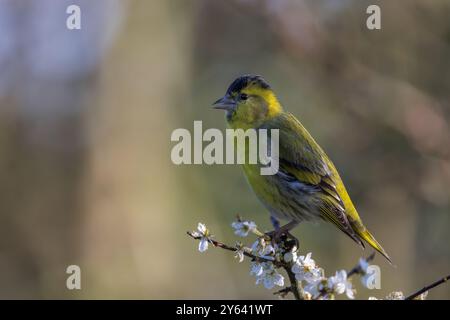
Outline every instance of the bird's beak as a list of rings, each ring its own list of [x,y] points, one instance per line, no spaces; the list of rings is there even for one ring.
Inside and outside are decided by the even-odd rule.
[[[214,105],[212,105],[214,109],[220,109],[229,111],[233,111],[236,107],[236,103],[229,95],[225,95],[225,96],[219,99],[212,104]]]

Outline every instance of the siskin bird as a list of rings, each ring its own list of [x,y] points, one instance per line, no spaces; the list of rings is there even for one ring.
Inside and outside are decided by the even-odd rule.
[[[270,213],[274,222],[281,219],[290,221],[286,225],[276,228],[275,232],[279,237],[282,233],[286,233],[303,221],[325,220],[332,223],[357,243],[364,248],[363,240],[379,252],[391,263],[391,260],[386,252],[364,225],[348,194],[341,178],[333,163],[295,116],[283,110],[274,92],[269,85],[261,76],[245,75],[236,79],[229,87],[225,95],[213,104],[213,108],[225,110],[228,126],[233,129],[268,129],[279,129],[279,171],[274,175],[260,175],[260,165],[244,163],[243,167],[246,177],[254,192]]]

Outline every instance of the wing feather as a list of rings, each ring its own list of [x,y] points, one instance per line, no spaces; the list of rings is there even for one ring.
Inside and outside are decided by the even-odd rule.
[[[279,158],[280,170],[295,178],[301,183],[310,185],[319,192],[321,218],[334,224],[359,244],[364,245],[355,233],[348,220],[344,203],[337,189],[337,184],[340,180],[331,162],[324,152],[298,120],[292,115],[288,113],[283,113],[265,124],[260,128],[271,129],[279,129]]]

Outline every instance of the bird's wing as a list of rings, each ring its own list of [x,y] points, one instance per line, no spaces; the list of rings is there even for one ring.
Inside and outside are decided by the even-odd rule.
[[[311,186],[319,192],[318,196],[320,200],[320,209],[323,219],[331,222],[348,235],[359,244],[363,245],[360,239],[355,233],[348,220],[344,203],[337,189],[338,184],[342,183],[333,165],[324,152],[298,120],[292,114],[285,113],[270,120],[260,128],[273,129],[279,129],[279,170],[288,175],[295,178],[300,182]]]

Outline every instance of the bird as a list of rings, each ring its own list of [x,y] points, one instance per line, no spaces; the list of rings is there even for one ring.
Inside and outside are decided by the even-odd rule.
[[[276,238],[288,233],[300,223],[304,221],[326,221],[332,223],[364,249],[364,241],[376,250],[392,264],[391,258],[363,223],[352,201],[334,164],[308,131],[294,115],[284,110],[272,88],[262,76],[249,74],[240,76],[230,84],[224,96],[213,103],[213,109],[225,110],[228,127],[232,129],[253,129],[258,130],[265,129],[270,133],[272,129],[278,129],[279,135],[279,145],[278,149],[279,165],[278,173],[271,175],[260,175],[261,164],[243,163],[243,169],[247,180],[257,197],[270,213],[275,229],[270,235]],[[279,220],[289,221],[284,226],[279,225]]]

